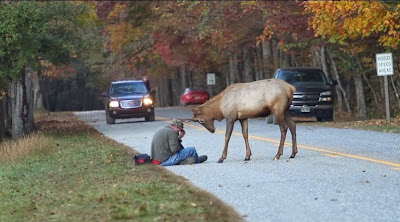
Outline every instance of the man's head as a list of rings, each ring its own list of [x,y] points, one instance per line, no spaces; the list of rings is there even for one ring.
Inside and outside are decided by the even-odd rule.
[[[171,124],[170,125],[171,127],[175,127],[176,128],[180,130],[178,131],[182,131],[184,127],[184,125],[182,121],[177,119],[173,119]]]

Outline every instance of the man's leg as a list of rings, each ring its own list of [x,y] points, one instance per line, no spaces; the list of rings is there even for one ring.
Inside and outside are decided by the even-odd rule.
[[[173,155],[171,156],[165,161],[160,164],[163,166],[167,166],[176,165],[181,161],[189,157],[193,157],[195,158],[195,162],[197,163],[201,162],[195,148],[193,147],[188,147],[179,151]]]

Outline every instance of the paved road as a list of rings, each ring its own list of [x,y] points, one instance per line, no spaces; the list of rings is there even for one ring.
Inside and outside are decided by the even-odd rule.
[[[217,133],[211,134],[198,123],[185,123],[186,135],[183,139],[183,146],[195,146],[200,154],[208,154],[209,160],[202,164],[168,167],[169,170],[188,179],[196,186],[208,191],[236,209],[246,221],[256,222],[261,221],[373,221],[400,221],[400,136],[395,134],[346,129],[339,129],[298,125],[297,129],[299,152],[295,159],[289,159],[291,152],[291,136],[288,135],[284,153],[279,161],[273,161],[280,135],[278,126],[266,124],[264,118],[249,120],[250,143],[253,155],[250,161],[244,163],[245,147],[241,134],[240,124],[236,123],[230,143],[227,159],[221,164],[216,163],[221,156],[224,142],[225,121],[216,122]],[[188,118],[192,116],[188,109],[173,108],[160,108],[156,110],[156,122],[146,122],[142,119],[117,120],[117,124],[109,125],[105,123],[104,111],[85,112],[75,113],[82,119],[110,138],[127,145],[142,153],[149,153],[152,136],[157,128],[168,124],[171,118]]]

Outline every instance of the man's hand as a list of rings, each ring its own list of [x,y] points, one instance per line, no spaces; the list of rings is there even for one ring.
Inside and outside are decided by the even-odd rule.
[[[186,132],[183,130],[182,129],[179,133],[178,138],[181,139],[185,136]]]

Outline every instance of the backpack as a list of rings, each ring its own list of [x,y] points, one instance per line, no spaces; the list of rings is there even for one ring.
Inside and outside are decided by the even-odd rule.
[[[147,154],[141,154],[137,155],[133,155],[132,157],[135,163],[135,165],[140,165],[148,163],[152,162],[151,161],[151,159],[149,155]]]

